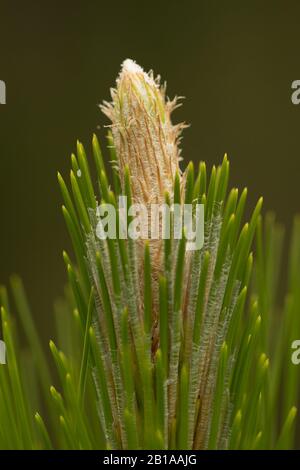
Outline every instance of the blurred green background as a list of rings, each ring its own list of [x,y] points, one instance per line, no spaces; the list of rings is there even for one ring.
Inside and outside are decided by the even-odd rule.
[[[1,214],[0,283],[6,283],[10,274],[15,271],[23,277],[39,325],[49,337],[53,330],[52,308],[54,299],[61,294],[66,278],[61,252],[70,247],[60,208],[61,202],[55,171],[60,170],[65,177],[68,173],[70,152],[74,151],[77,137],[89,148],[92,132],[104,137],[106,120],[96,105],[109,97],[109,88],[113,86],[122,61],[128,57],[134,59],[147,70],[151,68],[168,81],[168,94],[171,98],[176,94],[185,96],[184,106],[174,114],[174,121],[184,120],[193,125],[185,131],[182,146],[185,161],[205,159],[210,165],[219,162],[227,151],[231,162],[231,183],[240,187],[248,186],[250,191],[249,201],[253,204],[260,195],[265,195],[265,209],[275,209],[279,219],[289,227],[294,213],[300,210],[299,185],[300,163],[300,107],[291,104],[291,82],[300,78],[299,44],[300,1],[295,1],[164,1],[88,1],[14,2],[0,0],[0,79],[5,80],[7,88],[7,105],[0,105],[0,207]]]

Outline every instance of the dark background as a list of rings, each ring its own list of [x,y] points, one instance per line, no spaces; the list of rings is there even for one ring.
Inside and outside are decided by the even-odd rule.
[[[279,220],[290,227],[294,212],[300,211],[299,195],[300,107],[291,104],[291,82],[300,78],[300,1],[215,1],[209,0],[187,1],[85,1],[17,2],[0,0],[0,79],[7,83],[7,105],[0,105],[0,282],[6,283],[12,271],[19,273],[23,278],[40,327],[44,326],[48,337],[53,328],[52,306],[55,298],[62,293],[66,277],[61,254],[63,248],[69,248],[69,241],[60,209],[61,199],[56,178],[58,168],[67,178],[69,166],[69,158],[78,138],[89,148],[92,133],[107,123],[95,104],[109,97],[109,87],[113,86],[121,63],[126,58],[133,58],[147,70],[151,68],[168,81],[168,94],[171,98],[176,94],[186,96],[184,106],[174,114],[174,120],[184,120],[193,125],[185,131],[182,145],[185,161],[205,159],[208,164],[219,163],[226,151],[231,159],[231,183],[240,187],[249,186],[249,207],[260,195],[264,195],[266,209],[275,209]]]

